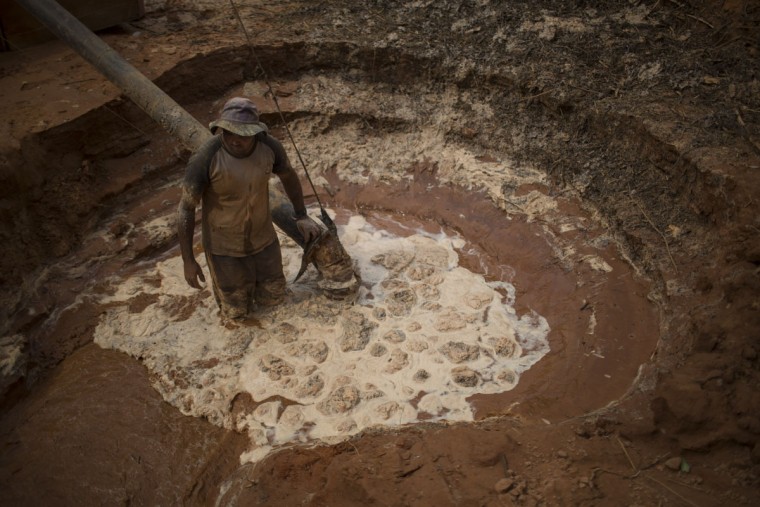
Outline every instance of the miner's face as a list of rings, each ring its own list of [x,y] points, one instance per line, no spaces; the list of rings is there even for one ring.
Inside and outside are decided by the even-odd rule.
[[[222,139],[225,149],[232,155],[237,158],[243,158],[251,154],[255,141],[255,136],[241,136],[223,129]]]

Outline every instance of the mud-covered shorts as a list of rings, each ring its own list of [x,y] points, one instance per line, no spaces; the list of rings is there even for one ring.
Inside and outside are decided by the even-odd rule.
[[[284,301],[286,282],[282,267],[282,257],[279,243],[276,239],[274,242],[255,254],[244,257],[235,257],[207,254],[207,260],[214,288],[214,294],[224,316],[235,319],[245,317],[252,308],[254,303],[264,306],[274,306]]]

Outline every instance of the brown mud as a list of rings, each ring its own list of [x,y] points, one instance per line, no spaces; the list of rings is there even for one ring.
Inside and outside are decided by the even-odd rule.
[[[0,503],[7,505],[185,504],[192,505],[752,505],[757,503],[760,423],[758,312],[760,120],[759,5],[754,1],[584,2],[370,2],[362,6],[337,0],[318,4],[249,2],[241,8],[265,67],[275,75],[284,111],[298,133],[315,136],[303,143],[327,184],[318,188],[325,203],[382,222],[386,216],[459,232],[469,244],[460,257],[471,270],[515,285],[517,312],[536,311],[549,320],[551,351],[507,394],[474,397],[478,421],[370,430],[337,445],[285,448],[256,465],[238,466],[246,438],[177,412],[150,387],[150,375],[138,360],[90,343],[103,307],[85,295],[112,290],[111,282],[177,253],[175,238],[151,234],[145,224],[176,209],[176,183],[188,155],[112,86],[59,42],[0,56],[0,138],[0,265],[3,368],[0,428]],[[230,29],[231,12],[215,2],[149,1],[145,20],[102,33],[103,38],[203,122],[213,117],[222,100],[258,78],[239,31]],[[369,140],[425,130],[425,102],[434,101],[428,114],[446,106],[451,115],[436,126],[448,144],[469,146],[484,164],[504,158],[541,170],[546,182],[514,186],[506,177],[499,196],[450,182],[441,168],[420,158],[395,168],[396,160],[377,155],[382,170],[358,184],[330,165],[329,150],[346,158],[333,134],[356,149],[356,131]],[[325,98],[333,76],[376,94],[374,108],[302,103],[300,82],[316,87]],[[522,210],[519,199],[532,191],[553,198],[562,215],[581,217],[584,227],[566,230]],[[577,260],[590,252],[613,268],[608,276]],[[414,118],[393,104],[409,97],[421,106]],[[580,249],[569,257],[551,247],[559,241]],[[278,118],[262,104],[265,121],[276,127]],[[150,301],[134,300],[129,311],[140,312]],[[590,311],[597,316],[593,335],[588,333]]]

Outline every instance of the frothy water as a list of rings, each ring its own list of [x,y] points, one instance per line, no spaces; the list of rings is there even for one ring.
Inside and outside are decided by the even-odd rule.
[[[492,282],[458,265],[457,249],[465,245],[461,238],[418,231],[404,238],[376,228],[357,215],[341,228],[341,242],[357,264],[363,282],[355,304],[329,300],[317,288],[318,275],[311,267],[300,283],[290,285],[288,301],[275,309],[255,311],[256,325],[231,329],[222,326],[213,296],[188,288],[182,276],[182,260],[176,256],[120,283],[115,294],[103,299],[109,306],[95,332],[95,340],[101,347],[119,349],[141,360],[152,373],[153,384],[163,397],[186,414],[204,417],[218,425],[248,433],[253,447],[240,460],[257,461],[279,445],[295,442],[338,441],[371,426],[409,424],[424,420],[468,421],[474,419],[468,396],[508,391],[516,385],[520,375],[548,353],[548,322],[535,312],[518,317],[513,309],[515,289],[507,282]],[[289,238],[281,237],[286,276],[292,281],[300,265],[301,250]],[[235,401],[248,396],[255,401],[236,409]]]

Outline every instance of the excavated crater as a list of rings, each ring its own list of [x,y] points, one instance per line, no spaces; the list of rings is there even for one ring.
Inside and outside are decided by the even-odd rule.
[[[461,4],[451,27],[466,59],[447,45],[434,50],[424,38],[396,44],[404,29],[373,43],[329,35],[353,13],[347,6],[311,45],[296,37],[254,47],[270,83],[238,40],[200,30],[180,58],[171,35],[153,52],[115,36],[130,57],[151,64],[154,81],[204,124],[212,120],[228,97],[245,96],[255,101],[272,134],[282,140],[299,175],[302,156],[312,181],[301,178],[310,212],[317,217],[320,201],[333,218],[362,283],[354,300],[325,298],[313,268],[294,283],[301,261],[300,247],[280,234],[289,293],[285,305],[256,310],[243,325],[222,324],[210,287],[197,291],[185,284],[174,230],[180,183],[189,153],[126,99],[97,77],[75,76],[62,87],[34,74],[19,87],[44,90],[47,117],[1,146],[3,161],[24,171],[1,173],[2,372],[4,457],[1,479],[14,478],[10,499],[52,498],[77,481],[89,503],[234,504],[254,497],[259,503],[310,500],[326,484],[337,504],[358,504],[421,471],[391,503],[413,504],[430,480],[453,501],[464,487],[485,505],[483,490],[534,501],[527,488],[568,491],[576,502],[591,501],[600,484],[595,466],[576,489],[578,464],[548,445],[538,474],[572,474],[571,483],[522,481],[506,455],[530,456],[551,431],[568,442],[611,435],[614,409],[625,404],[633,435],[684,434],[718,420],[716,394],[706,403],[690,379],[653,396],[660,375],[680,361],[678,346],[690,342],[692,307],[705,327],[693,340],[699,351],[720,349],[709,309],[722,302],[707,274],[691,272],[711,226],[735,211],[725,194],[725,178],[684,156],[678,143],[663,143],[637,114],[637,101],[611,113],[603,110],[621,90],[601,91],[559,82],[520,52],[522,69],[483,60],[467,41],[487,35],[460,18]],[[650,24],[639,5],[605,14],[589,7],[584,19],[549,17],[519,23],[520,37],[537,37],[536,51],[562,37],[591,38],[598,29],[617,44]],[[752,390],[737,387],[735,440],[749,449],[754,419]],[[727,370],[707,377],[700,386],[749,385],[752,377]],[[482,44],[501,44],[517,54],[520,47],[503,27]],[[72,56],[60,50],[45,62],[65,76]],[[701,450],[725,438],[717,431],[685,445]],[[637,83],[656,80],[660,63],[637,70]],[[88,87],[82,104],[69,102],[65,86]],[[39,484],[34,470],[51,461],[57,471]],[[460,462],[484,476],[460,481]],[[293,14],[290,4],[274,8],[284,16],[307,16],[311,7]],[[443,12],[428,1],[403,7]],[[623,439],[616,438],[628,463],[636,469]],[[754,347],[740,352],[747,362],[757,360]],[[508,6],[496,22],[511,26]],[[529,67],[538,77],[531,83],[520,73]],[[598,94],[598,103],[567,89]],[[188,22],[167,14],[167,27]],[[378,471],[378,482],[355,485]],[[733,295],[751,286],[735,282]],[[624,43],[624,61],[635,59]],[[589,446],[597,457],[610,451]],[[753,484],[749,472],[736,480]],[[380,15],[368,7],[370,22]]]
[[[82,166],[116,174],[127,167],[123,189],[104,199],[106,208],[82,234],[84,244],[64,261],[53,264],[57,285],[76,285],[77,295],[31,327],[40,339],[64,342],[66,314],[78,314],[98,345],[126,352],[147,366],[154,386],[165,400],[183,412],[250,435],[247,459],[258,460],[276,446],[293,442],[335,441],[376,425],[390,427],[422,421],[469,421],[492,415],[518,413],[558,421],[593,411],[617,400],[629,390],[657,341],[658,309],[647,298],[650,283],[629,264],[599,215],[572,196],[552,189],[546,177],[514,147],[535,138],[530,132],[547,126],[506,124],[512,111],[498,99],[499,87],[442,81],[435,65],[386,50],[378,69],[368,66],[368,55],[356,50],[340,70],[330,66],[349,46],[336,45],[322,50],[307,65],[294,63],[303,53],[294,48],[267,49],[267,62],[287,76],[271,83],[256,79],[230,83],[210,100],[192,103],[191,109],[208,121],[230,96],[252,97],[274,136],[295,141],[315,186],[306,190],[313,212],[317,195],[332,211],[363,284],[355,301],[332,301],[322,296],[314,272],[292,285],[288,303],[274,311],[257,311],[254,326],[222,327],[211,292],[193,290],[185,285],[174,239],[174,211],[184,155],[171,148],[175,140],[154,130],[148,138],[121,137],[102,147],[103,152],[60,150],[79,134],[71,123],[41,134],[52,157],[83,159]],[[225,60],[218,53],[185,61],[163,78],[197,76],[192,88],[217,85],[210,70]],[[300,248],[282,236],[287,276],[292,281],[300,261]],[[243,412],[232,408],[241,395],[251,397],[255,407]],[[81,192],[87,193],[95,177],[77,180]],[[424,66],[429,79],[411,78]],[[471,129],[475,118],[484,126],[476,133]],[[181,83],[174,83],[176,95],[185,96]],[[291,161],[299,161],[292,145],[288,145]],[[392,63],[396,74],[383,72]]]

